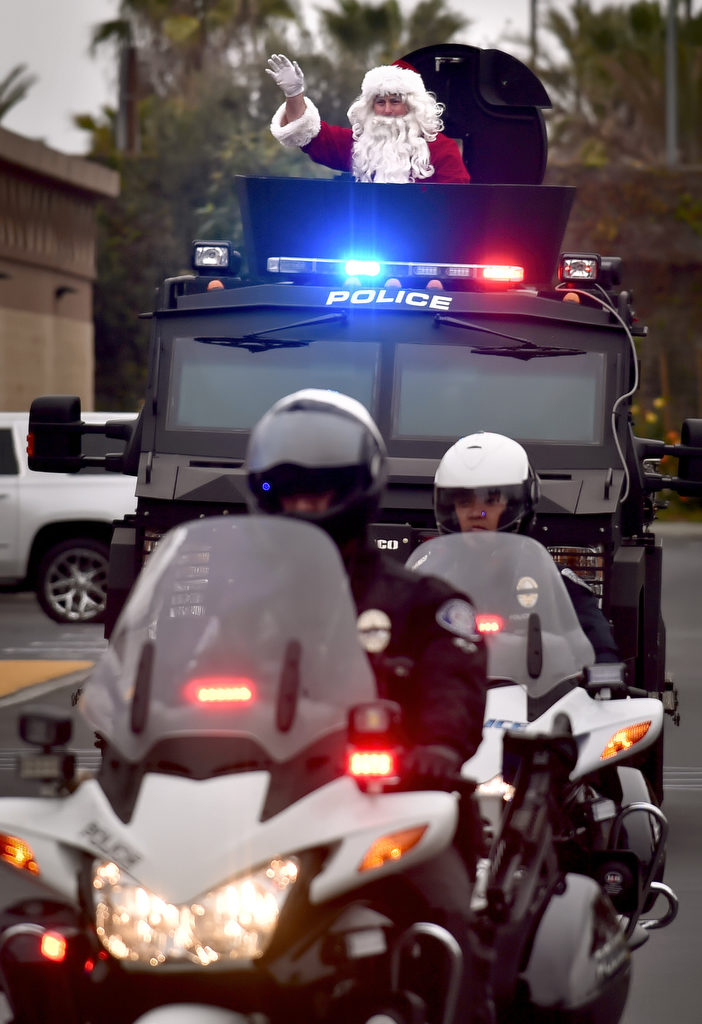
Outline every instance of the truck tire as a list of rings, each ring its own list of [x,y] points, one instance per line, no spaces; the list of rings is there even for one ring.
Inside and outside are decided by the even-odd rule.
[[[62,541],[47,549],[39,563],[37,573],[36,591],[39,604],[44,612],[55,621],[62,623],[97,623],[103,621],[106,599],[106,588],[109,548],[107,544],[94,538],[77,538]]]

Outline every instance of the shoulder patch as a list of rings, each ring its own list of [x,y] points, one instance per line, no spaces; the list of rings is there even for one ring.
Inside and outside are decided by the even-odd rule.
[[[571,569],[566,567],[561,569],[561,575],[565,577],[574,583],[576,583],[583,587],[587,591],[592,593],[590,586],[574,571]]]
[[[436,612],[436,621],[440,627],[457,636],[476,641],[478,634],[474,610],[467,600],[459,598],[451,598],[443,603]]]

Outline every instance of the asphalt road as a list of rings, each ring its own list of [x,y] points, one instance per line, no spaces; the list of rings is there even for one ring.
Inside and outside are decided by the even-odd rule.
[[[664,581],[663,608],[667,631],[667,667],[672,673],[680,694],[681,723],[677,728],[667,719],[665,729],[664,808],[670,827],[665,881],[674,888],[681,902],[677,920],[664,931],[651,932],[648,943],[633,955],[634,981],[622,1024],[660,1024],[671,1020],[679,1024],[697,1024],[702,1019],[697,982],[699,963],[699,923],[702,918],[702,746],[699,739],[702,726],[702,628],[700,624],[700,590],[702,583],[702,529],[681,527],[662,530],[664,551]]]
[[[702,629],[699,624],[700,590],[702,583],[702,527],[678,527],[660,529],[664,545],[664,610],[668,639],[668,664],[680,693],[681,726],[666,720],[665,795],[664,809],[670,824],[666,880],[681,898],[678,919],[667,929],[651,933],[648,943],[634,954],[634,980],[622,1024],[656,1024],[673,1019],[678,1024],[697,1024],[702,1018],[697,987],[698,951],[698,928],[702,915],[702,748],[699,737],[702,724],[702,688],[698,679],[702,662]],[[72,693],[85,675],[87,664],[96,660],[104,646],[99,626],[62,627],[45,619],[31,594],[0,594],[0,694],[0,769],[0,793],[8,791],[10,756],[18,747],[15,718],[26,702],[49,702],[68,711]],[[89,733],[75,736],[86,765],[93,755]],[[7,881],[0,876],[0,904]],[[34,680],[31,686],[22,680],[24,671]],[[34,663],[34,672],[20,666],[28,661]],[[0,1012],[0,1024],[8,1018]]]

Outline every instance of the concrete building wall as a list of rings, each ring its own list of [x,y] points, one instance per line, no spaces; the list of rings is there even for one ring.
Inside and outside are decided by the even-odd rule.
[[[67,156],[0,128],[0,410],[24,411],[38,394],[79,394],[84,409],[94,408],[94,343],[92,313],[92,287],[96,274],[96,228],[95,207],[100,197],[117,195],[120,181],[117,174],[81,158]]]

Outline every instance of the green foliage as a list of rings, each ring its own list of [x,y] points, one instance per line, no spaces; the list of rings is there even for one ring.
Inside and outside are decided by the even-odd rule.
[[[679,196],[678,202],[675,211],[675,218],[680,221],[690,226],[696,234],[702,235],[702,198],[693,195],[689,192],[685,192]]]
[[[0,121],[15,106],[24,99],[29,91],[36,81],[36,76],[28,73],[26,64],[19,63],[12,68],[5,77],[0,79]]]

